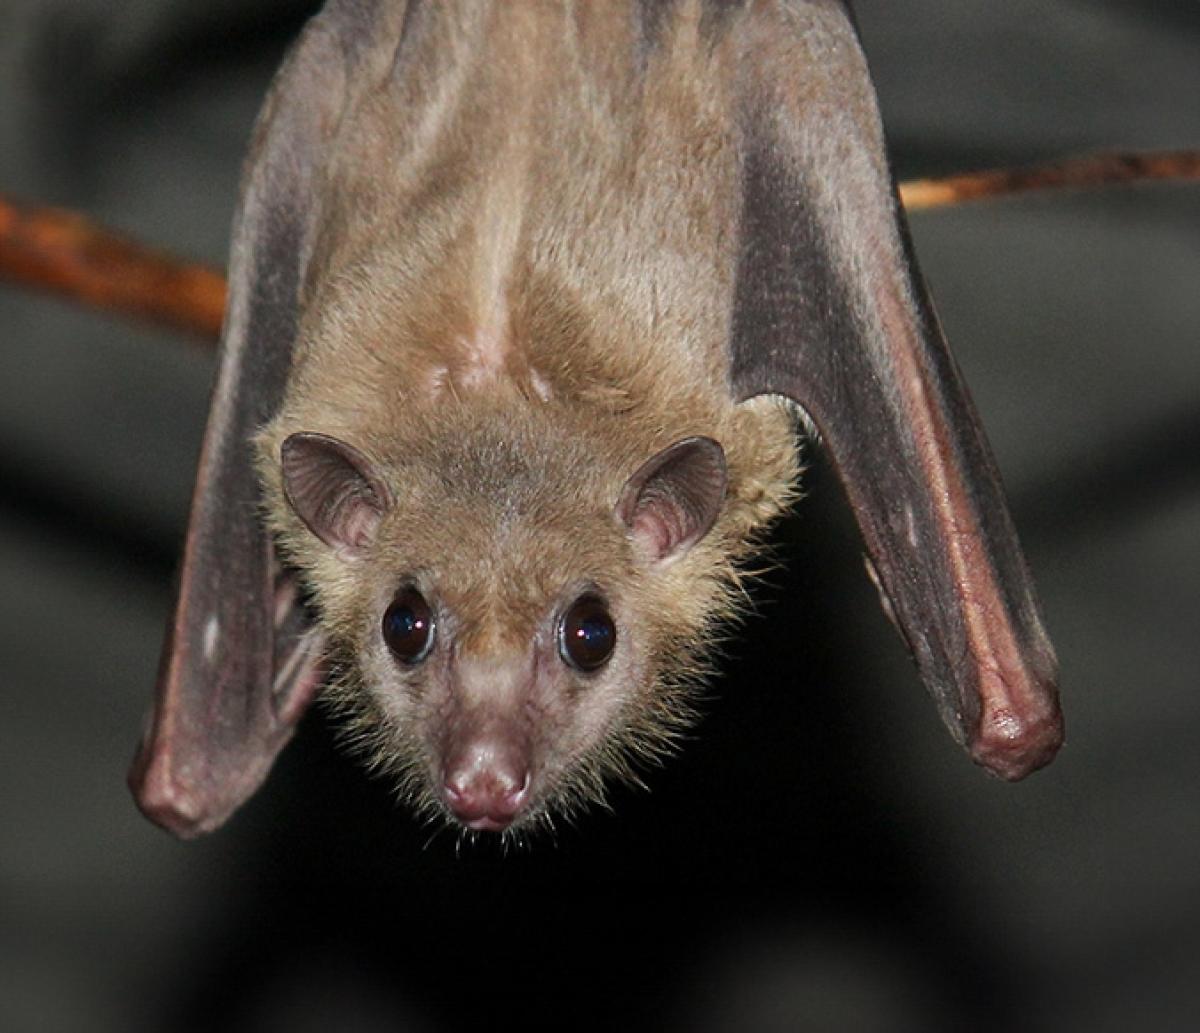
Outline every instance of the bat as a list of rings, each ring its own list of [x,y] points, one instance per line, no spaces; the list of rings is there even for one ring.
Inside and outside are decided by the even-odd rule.
[[[392,774],[414,807],[463,829],[513,833],[600,799],[607,783],[666,751],[690,716],[689,689],[706,674],[713,629],[736,612],[746,565],[767,528],[793,497],[798,420],[827,448],[863,535],[869,572],[948,728],[979,765],[1012,781],[1050,762],[1063,739],[1054,657],[986,439],[918,271],[886,156],[877,105],[850,9],[835,0],[634,0],[601,4],[331,0],[306,29],[275,80],[255,132],[234,229],[221,357],[154,707],[129,779],[139,806],[150,819],[185,838],[218,828],[257,788],[313,698],[328,696],[369,766]]]

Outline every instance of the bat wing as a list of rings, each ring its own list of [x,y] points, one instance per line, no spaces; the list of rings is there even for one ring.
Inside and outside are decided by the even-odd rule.
[[[907,643],[947,725],[976,761],[1005,779],[1018,779],[1051,761],[1063,738],[1055,683],[1056,664],[990,451],[962,377],[948,349],[917,268],[888,166],[874,94],[850,14],[842,2],[803,1],[762,6],[744,25],[739,80],[743,199],[732,337],[731,384],[738,399],[774,392],[797,401],[818,428],[857,517],[884,605]]]
[[[250,438],[279,408],[292,362],[300,295],[319,211],[321,161],[355,66],[369,46],[377,3],[335,0],[310,24],[277,77],[258,124],[234,228],[228,301],[215,389],[196,482],[175,610],[167,631],[153,711],[129,777],[138,806],[154,821],[183,837],[216,829],[260,785],[321,682],[321,640],[307,619],[292,577],[276,563],[270,537],[259,518],[259,491]]]

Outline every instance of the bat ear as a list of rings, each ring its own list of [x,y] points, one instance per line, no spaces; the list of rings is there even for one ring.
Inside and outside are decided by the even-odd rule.
[[[726,493],[727,473],[724,451],[718,442],[708,437],[690,437],[676,442],[647,460],[626,482],[616,507],[616,513],[642,551],[656,564],[665,564],[681,556],[710,530],[717,517]]]
[[[295,433],[284,441],[281,452],[284,491],[290,505],[307,527],[325,543],[352,555],[360,554],[372,541],[380,519],[391,506],[391,495],[365,455],[343,441],[318,433]]]

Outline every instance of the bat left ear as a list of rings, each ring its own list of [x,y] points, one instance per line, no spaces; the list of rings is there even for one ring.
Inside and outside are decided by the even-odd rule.
[[[656,564],[666,564],[681,556],[707,533],[715,522],[726,493],[727,471],[724,450],[717,441],[706,437],[690,437],[676,442],[647,460],[627,481],[616,507],[616,516],[628,529],[637,546]]]
[[[325,543],[352,556],[358,555],[371,543],[380,520],[392,504],[391,494],[365,455],[348,444],[330,436],[314,433],[295,433],[284,441],[281,452],[284,491],[290,505],[307,527]]]

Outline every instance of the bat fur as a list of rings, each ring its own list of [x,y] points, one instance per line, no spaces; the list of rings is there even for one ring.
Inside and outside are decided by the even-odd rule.
[[[212,466],[256,467],[262,514],[285,565],[299,574],[319,619],[280,689],[266,727],[228,750],[253,762],[233,789],[224,747],[196,740],[210,771],[203,800],[166,769],[185,732],[170,730],[170,690],[133,778],[144,810],[184,834],[213,827],[260,781],[322,675],[370,764],[393,773],[417,807],[473,828],[518,830],[601,797],[606,778],[632,775],[631,759],[659,756],[688,717],[687,690],[703,673],[716,629],[738,611],[742,573],[765,529],[793,497],[798,401],[828,437],[864,530],[886,604],[905,634],[951,728],[997,773],[1016,778],[1048,760],[1060,739],[1051,654],[984,442],[915,273],[897,214],[868,76],[843,4],[830,2],[333,3],[304,35],[266,106],[246,188],[226,336],[231,355],[266,311],[288,343],[248,416],[246,359],[229,359],[213,412],[226,405]],[[615,648],[597,671],[565,663],[560,628],[575,601],[599,598],[615,628]],[[419,662],[399,662],[379,629],[390,604],[408,590],[430,605],[433,644]],[[889,464],[890,433],[919,473],[905,528],[887,514],[889,488],[871,472]],[[165,684],[190,679],[189,569],[208,577],[198,544],[189,555]],[[930,631],[919,609],[957,586],[951,632]],[[810,388],[812,327],[827,329],[830,377]],[[977,673],[944,675],[945,654],[974,655]],[[934,588],[897,549],[930,558]],[[255,443],[243,458],[228,427]],[[799,344],[775,340],[794,324]],[[219,640],[204,656],[241,644]]]

